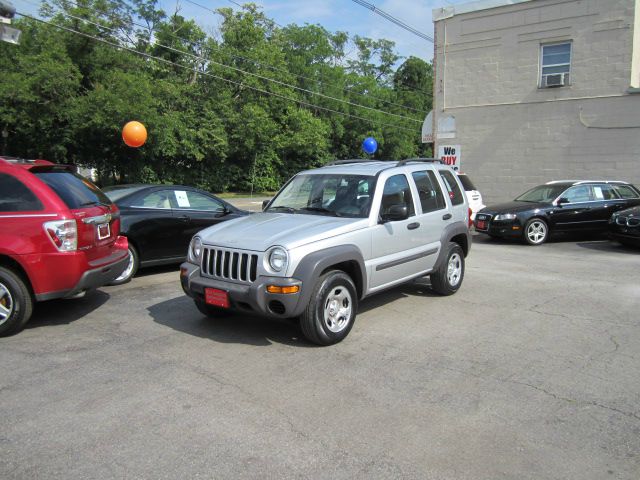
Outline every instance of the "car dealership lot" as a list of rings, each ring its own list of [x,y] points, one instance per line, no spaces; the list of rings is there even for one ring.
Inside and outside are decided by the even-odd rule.
[[[420,282],[398,288],[363,301],[352,334],[341,344],[323,348],[305,342],[296,326],[262,319],[235,317],[213,320],[204,318],[181,290],[176,269],[149,270],[126,285],[104,288],[82,299],[39,304],[24,333],[0,339],[0,478],[374,478],[465,479],[526,478],[637,479],[640,465],[640,253],[602,240],[564,240],[533,247],[475,236],[462,289],[453,297],[434,296]]]

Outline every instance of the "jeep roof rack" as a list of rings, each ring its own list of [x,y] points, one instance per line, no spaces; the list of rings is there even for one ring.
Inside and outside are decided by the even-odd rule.
[[[372,163],[383,162],[383,160],[361,159],[348,159],[344,160],[336,160],[328,163],[323,166],[330,166],[345,165],[349,164],[366,163]]]
[[[408,158],[410,159],[405,159],[398,162],[396,166],[401,166],[414,162],[434,163],[438,162],[437,163],[443,164],[442,163],[441,159],[431,158]]]

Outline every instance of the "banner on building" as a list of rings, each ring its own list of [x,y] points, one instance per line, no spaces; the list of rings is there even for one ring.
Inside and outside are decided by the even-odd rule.
[[[461,149],[460,145],[439,145],[438,150],[438,157],[444,164],[452,166],[455,171],[460,170],[461,164]]]

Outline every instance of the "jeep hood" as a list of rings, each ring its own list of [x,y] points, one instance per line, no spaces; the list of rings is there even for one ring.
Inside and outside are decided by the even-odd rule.
[[[264,251],[274,245],[281,245],[288,249],[294,248],[310,243],[364,228],[368,225],[368,218],[345,218],[303,214],[273,213],[257,213],[225,222],[209,227],[199,233],[204,244],[243,250]]]

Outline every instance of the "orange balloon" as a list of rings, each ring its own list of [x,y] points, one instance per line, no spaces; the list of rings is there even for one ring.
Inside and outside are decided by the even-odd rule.
[[[131,147],[138,147],[142,146],[145,142],[147,138],[147,132],[145,126],[141,123],[137,121],[129,121],[124,127],[122,133],[122,137],[125,144]]]

